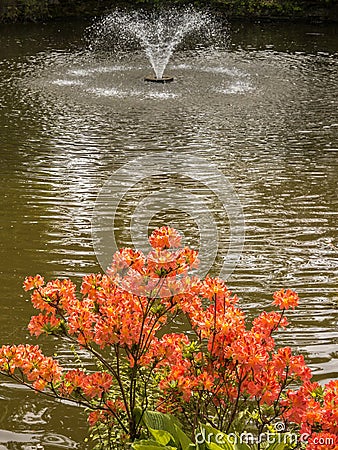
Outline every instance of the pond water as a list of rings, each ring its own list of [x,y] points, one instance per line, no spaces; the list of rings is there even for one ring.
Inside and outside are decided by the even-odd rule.
[[[142,52],[124,52],[113,55],[94,55],[86,49],[82,36],[89,23],[77,22],[60,24],[3,26],[0,30],[0,149],[1,161],[0,276],[1,290],[0,343],[36,342],[28,334],[26,327],[33,310],[21,286],[25,275],[39,273],[48,279],[58,276],[78,281],[82,275],[102,270],[96,256],[92,233],[100,233],[96,200],[101,188],[111,181],[121,167],[131,168],[126,185],[141,172],[136,157],[149,164],[149,173],[125,191],[121,180],[122,197],[114,227],[119,245],[131,245],[130,225],[138,205],[143,208],[154,200],[156,192],[175,192],[175,201],[169,201],[151,217],[151,226],[173,223],[185,234],[186,242],[198,245],[198,227],[189,213],[189,194],[193,206],[200,192],[205,200],[205,214],[217,227],[218,235],[213,234],[213,227],[206,230],[208,243],[213,242],[218,253],[210,272],[216,273],[227,252],[230,227],[224,205],[205,184],[184,174],[175,177],[175,170],[160,175],[164,154],[174,162],[185,157],[189,167],[201,158],[218,169],[241,205],[244,219],[245,242],[240,257],[227,280],[229,287],[240,296],[242,306],[250,317],[269,307],[273,291],[282,287],[295,288],[301,297],[300,307],[289,315],[291,324],[288,330],[279,335],[279,342],[305,354],[317,380],[324,382],[338,376],[337,317],[338,240],[337,221],[338,144],[338,39],[334,25],[232,24],[229,28],[228,48],[181,49],[173,54],[167,72],[175,77],[174,83],[164,85],[146,84],[143,79],[151,70]],[[4,380],[0,380],[0,449],[27,449],[86,448],[84,442],[87,432],[85,413],[79,408],[65,404],[56,404]],[[57,352],[62,363],[69,365],[71,350],[47,338],[40,343],[47,353]],[[185,202],[177,201],[177,192],[182,192]],[[132,224],[137,233],[143,221]]]

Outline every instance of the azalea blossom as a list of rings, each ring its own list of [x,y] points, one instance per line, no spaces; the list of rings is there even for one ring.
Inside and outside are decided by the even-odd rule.
[[[251,407],[251,425],[257,425],[257,430],[267,429],[277,420],[309,436],[307,450],[338,450],[338,380],[332,380],[323,387],[311,381],[312,375],[303,355],[296,354],[289,346],[277,347],[275,340],[275,331],[287,328],[288,321],[284,314],[287,309],[297,307],[299,300],[297,293],[289,289],[281,289],[273,294],[273,304],[283,311],[262,312],[249,323],[236,297],[221,278],[208,276],[202,280],[188,273],[199,263],[196,250],[181,246],[181,235],[171,227],[161,227],[153,232],[149,239],[152,249],[147,255],[137,250],[127,248],[117,251],[106,274],[91,274],[84,276],[79,290],[70,279],[46,281],[39,275],[26,277],[24,289],[31,292],[31,304],[39,312],[31,317],[28,328],[34,337],[46,334],[62,340],[74,350],[74,360],[67,363],[67,368],[60,365],[57,357],[45,356],[38,345],[3,345],[0,349],[0,374],[59,399],[76,402],[87,408],[89,426],[104,426],[110,429],[119,428],[127,440],[134,441],[140,434],[142,423],[134,412],[139,408],[143,413],[151,399],[153,408],[183,417],[194,426],[199,422],[211,421],[216,426],[229,430],[238,417]],[[177,327],[177,322],[185,324],[186,332],[170,332],[171,325]],[[88,365],[88,355],[92,362]]]

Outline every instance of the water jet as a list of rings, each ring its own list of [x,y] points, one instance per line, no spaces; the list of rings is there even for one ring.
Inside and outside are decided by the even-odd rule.
[[[189,45],[201,42],[211,44],[215,38],[217,25],[214,17],[208,11],[197,10],[192,7],[161,9],[153,11],[130,11],[116,10],[91,27],[89,34],[91,48],[100,50],[104,49],[125,52],[129,50],[141,49],[147,57],[153,70],[153,75],[144,76],[144,81],[163,84],[173,81],[173,77],[164,75],[165,70],[175,49],[186,44],[189,39]]]

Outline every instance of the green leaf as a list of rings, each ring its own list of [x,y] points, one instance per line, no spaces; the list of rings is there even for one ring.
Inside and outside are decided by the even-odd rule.
[[[181,428],[181,424],[175,417],[168,414],[164,414],[159,412],[151,411],[145,411],[143,415],[142,419],[149,431],[155,438],[157,440],[153,432],[155,430],[160,430],[168,433],[172,439],[172,443],[176,445],[177,449],[182,447],[181,440],[183,436],[178,434],[177,429],[180,429],[184,435],[184,433]]]
[[[170,442],[175,443],[175,440],[173,436],[167,431],[163,430],[159,430],[148,427],[149,432],[150,432],[157,442],[158,443],[164,446],[166,446]]]
[[[224,450],[252,450],[254,449],[244,442],[240,442],[240,439],[238,435],[234,436],[234,434],[229,435],[209,425],[200,424],[201,432],[201,437],[203,437],[206,446],[211,450],[217,450],[215,446],[210,444],[215,444],[219,449]],[[209,448],[213,446],[213,449]],[[273,448],[269,450],[274,450]],[[276,450],[281,450],[280,448]],[[237,437],[237,439],[233,438]]]
[[[187,448],[187,450],[202,450],[199,448],[201,447],[196,444],[192,444],[194,443],[190,444],[189,445]]]
[[[142,421],[157,443],[166,446],[173,445],[180,450],[196,450],[196,447],[192,441],[182,429],[181,424],[177,418],[169,414],[165,414],[154,411],[144,411],[142,416],[141,410],[135,408],[134,414],[137,419]]]
[[[143,444],[135,443],[131,447],[135,450],[157,450],[170,449],[175,450],[175,448],[166,446],[162,446],[159,444],[152,444],[154,445],[148,444]]]
[[[169,414],[166,414],[155,411],[145,411],[143,415],[143,419],[145,424],[150,427],[156,429],[163,429],[169,431],[174,429],[173,424],[175,424],[181,428],[182,428],[180,422],[173,416]]]
[[[135,407],[133,411],[133,415],[136,422],[137,423],[139,423],[141,421],[142,417],[142,409],[139,407]]]
[[[239,442],[234,444],[234,448],[237,450],[252,450],[252,447],[251,447],[247,444],[244,442]]]
[[[205,425],[201,424],[200,426],[201,428],[201,432],[205,440],[205,443],[207,447],[209,447],[209,443],[212,443],[218,446],[220,449],[225,450],[234,450],[234,446],[231,441],[226,434],[209,425]],[[215,450],[217,449],[212,449]]]
[[[215,439],[216,435],[220,435],[221,434],[225,436],[225,433],[224,433],[208,424],[201,424],[200,426],[202,430],[204,429],[207,437],[208,435],[212,441],[216,443]]]
[[[176,432],[176,436],[178,437],[180,445],[182,449],[183,450],[189,450],[189,447],[190,447],[190,450],[192,450],[191,444],[192,445],[194,445],[192,441],[183,431],[176,423],[174,423],[174,427]]]
[[[159,446],[158,442],[152,439],[148,439],[144,440],[138,440],[132,443],[131,446],[133,449],[135,445],[150,446],[157,446],[161,448],[163,448],[163,446]]]
[[[143,441],[134,442],[131,447],[135,450],[175,450],[175,448],[173,447],[167,446],[163,446],[159,444],[155,441],[150,440],[146,441],[142,440]]]
[[[234,450],[234,446],[233,445],[229,443],[227,439],[226,438],[223,444],[219,445],[213,442],[206,442],[207,447],[211,450],[225,450],[223,449],[230,450]]]
[[[278,443],[273,443],[267,447],[266,448],[265,450],[284,450],[290,447],[289,446],[287,443],[281,442],[276,442]]]

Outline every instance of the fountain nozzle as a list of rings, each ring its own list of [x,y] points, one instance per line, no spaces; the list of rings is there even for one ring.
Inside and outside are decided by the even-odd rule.
[[[171,82],[175,79],[174,78],[170,76],[164,76],[161,78],[157,78],[156,76],[152,76],[152,75],[150,76],[146,76],[144,79],[144,81],[149,82],[162,83],[162,84],[166,83]]]

